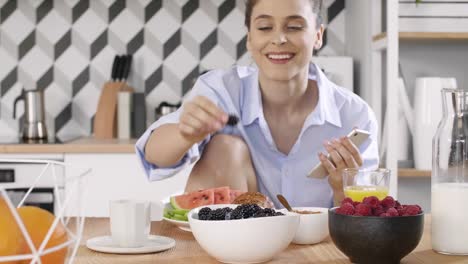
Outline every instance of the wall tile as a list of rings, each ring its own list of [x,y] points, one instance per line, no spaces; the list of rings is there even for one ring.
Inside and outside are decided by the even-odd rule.
[[[12,119],[13,102],[22,89],[44,89],[47,101],[46,110],[50,134],[64,136],[72,133],[87,135],[91,133],[93,120],[102,87],[109,79],[114,56],[129,53],[133,54],[133,63],[128,82],[137,92],[144,92],[146,96],[148,124],[154,120],[154,109],[163,101],[178,103],[191,88],[199,73],[206,70],[229,67],[236,63],[243,65],[252,65],[252,60],[245,47],[246,33],[244,26],[244,0],[20,0],[0,0],[0,138],[18,135],[18,124],[23,114],[22,104],[18,105],[18,119]],[[343,0],[324,0],[324,15],[328,22],[326,46],[318,53],[324,55],[342,55],[344,51],[344,25],[345,9]]]

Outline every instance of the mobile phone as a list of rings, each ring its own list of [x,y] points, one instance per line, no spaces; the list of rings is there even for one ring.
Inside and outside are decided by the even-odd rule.
[[[368,131],[357,129],[353,129],[347,136],[353,144],[359,148],[359,147],[363,142],[369,138],[370,134]],[[325,178],[328,174],[326,170],[320,162],[311,170],[307,177],[320,179]],[[327,158],[333,163],[329,154],[328,156],[327,154]]]

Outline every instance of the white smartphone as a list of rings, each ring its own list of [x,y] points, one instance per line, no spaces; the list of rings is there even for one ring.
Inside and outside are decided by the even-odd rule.
[[[357,129],[353,129],[347,136],[353,144],[359,148],[359,147],[363,142],[369,138],[370,134],[368,131]],[[314,178],[325,178],[328,174],[326,170],[320,162],[312,169],[312,170],[308,175],[307,177]],[[327,155],[327,158],[333,163],[331,159],[330,155]]]

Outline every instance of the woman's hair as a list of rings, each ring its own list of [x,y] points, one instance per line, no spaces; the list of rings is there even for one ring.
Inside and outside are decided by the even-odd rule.
[[[313,13],[316,14],[316,22],[318,28],[322,23],[322,19],[321,10],[323,0],[309,0],[311,4]],[[249,31],[250,29],[250,22],[253,8],[259,0],[246,0],[245,3],[246,6],[245,11],[245,26],[246,26]]]

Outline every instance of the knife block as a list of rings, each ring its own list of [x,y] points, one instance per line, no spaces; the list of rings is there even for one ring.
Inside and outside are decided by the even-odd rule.
[[[133,92],[134,89],[123,82],[106,82],[101,92],[93,125],[94,129],[94,137],[100,139],[111,139],[117,137],[117,99],[119,91],[129,91]]]

